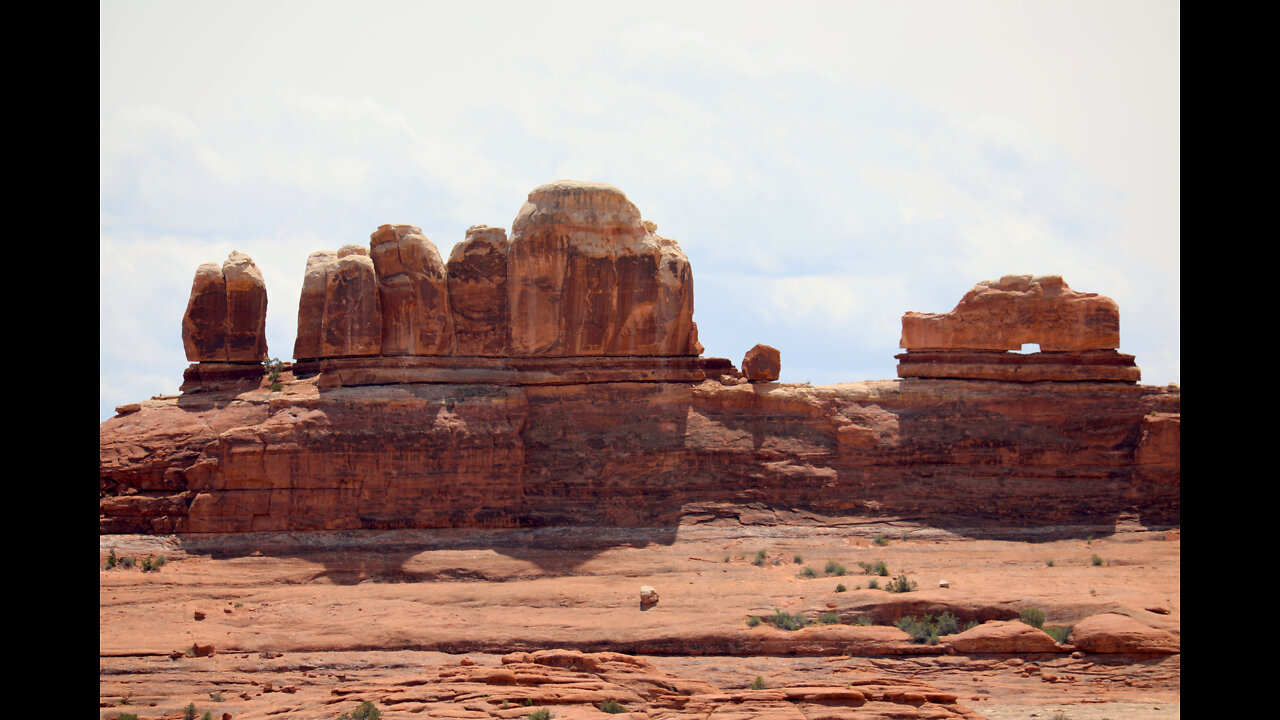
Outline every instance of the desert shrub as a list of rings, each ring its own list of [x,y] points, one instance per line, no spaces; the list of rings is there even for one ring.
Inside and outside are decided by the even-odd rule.
[[[765,684],[762,676],[758,676],[751,682],[750,689],[756,690],[765,689]]]
[[[873,543],[877,546],[886,546],[889,544],[889,540],[885,536],[881,535],[876,535],[873,539]]]
[[[154,555],[149,555],[143,559],[142,566],[143,573],[144,572],[158,571],[165,562],[163,556],[157,559]]]
[[[838,614],[834,612],[824,612],[819,618],[819,622],[825,625],[840,624],[840,618]]]
[[[780,609],[775,609],[775,614],[771,621],[774,626],[780,629],[791,631],[798,630],[806,625],[805,619],[800,615],[792,615]]]
[[[360,707],[350,713],[344,713],[336,720],[381,720],[382,716],[381,711],[376,708],[372,702],[368,701],[362,701]]]
[[[762,549],[757,552],[754,560],[753,561],[753,565],[760,566],[764,565],[766,557],[766,551]]]
[[[119,559],[119,565],[122,567],[129,568],[133,567],[136,563],[136,559],[130,556],[125,556]]]
[[[1059,711],[1054,714],[1049,720],[1070,720],[1069,716],[1065,712]]]
[[[851,621],[850,625],[861,626],[867,626],[871,625],[870,619],[863,615],[860,615]]]
[[[1044,622],[1046,617],[1044,612],[1037,608],[1031,608],[1020,611],[1019,615],[1019,619],[1023,622],[1033,627],[1042,628]]]
[[[1101,566],[1103,563],[1103,559],[1095,553],[1091,557],[1091,561],[1092,565],[1097,566]]]
[[[938,616],[936,622],[939,636],[954,634],[960,632],[960,628],[957,616],[949,612],[945,612]]]
[[[813,578],[817,577],[816,571],[812,568],[807,566],[799,573],[799,577],[806,578]]]
[[[888,576],[889,572],[886,564],[883,560],[878,560],[870,564],[859,560],[858,564],[862,569],[864,574],[871,575]]]
[[[921,619],[914,616],[905,616],[895,622],[895,626],[912,636],[912,642],[923,644],[937,644],[939,637],[960,632],[959,622],[955,615],[947,611],[935,617],[927,612]]]
[[[138,714],[132,713],[122,713],[117,716],[116,720],[139,720]]]
[[[840,593],[846,592],[847,590],[846,586],[842,584],[838,584],[836,587],[835,592]]]
[[[832,560],[828,560],[824,569],[825,573],[830,576],[842,576],[848,573],[843,565]]]
[[[626,708],[616,701],[611,699],[604,702],[600,707],[601,711],[610,714],[620,714],[629,712]]]
[[[914,581],[909,580],[906,575],[902,573],[891,581],[886,588],[889,592],[900,593],[911,592],[918,589],[918,584]]]
[[[746,624],[750,627],[755,627],[762,623],[762,619],[758,616],[751,616],[747,619]]]
[[[803,559],[801,555],[795,554],[793,557],[794,564],[803,564]]]
[[[1056,643],[1065,643],[1073,627],[1069,626],[1043,626],[1041,629],[1051,636]]]
[[[106,569],[110,569],[115,568],[118,563],[118,559],[114,549],[110,549],[105,565]]]
[[[554,716],[549,709],[542,708],[532,712],[526,716],[528,720],[551,720]]]
[[[211,700],[215,702],[224,702],[225,699],[221,692],[216,692],[211,694]]]
[[[184,707],[183,716],[184,720],[195,720],[197,711],[194,703],[190,703],[185,709]]]
[[[872,579],[868,584],[868,589],[880,589],[879,583],[877,579]]]
[[[1045,563],[1047,567],[1054,567],[1055,565],[1055,560],[1051,559],[1046,559]]]

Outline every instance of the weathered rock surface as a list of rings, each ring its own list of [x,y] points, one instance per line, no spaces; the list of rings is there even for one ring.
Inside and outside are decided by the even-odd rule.
[[[365,247],[348,243],[336,253],[324,251],[314,253],[309,257],[299,307],[298,332],[295,343],[294,357],[300,360],[329,357],[372,356],[381,353],[382,326],[378,280],[375,266]]]
[[[508,309],[508,260],[509,243],[504,229],[485,226],[473,226],[467,230],[465,241],[454,246],[447,265],[448,286],[457,342],[457,355],[499,357],[509,354],[510,334],[510,321]]]
[[[947,526],[1001,526],[1113,522],[1119,512],[1136,512],[1146,525],[1177,524],[1180,516],[1179,465],[1172,438],[1180,414],[1176,389],[1089,383],[1042,385],[967,381],[900,380],[823,387],[660,383],[604,383],[580,385],[402,385],[324,388],[312,380],[287,378],[283,391],[215,392],[151,402],[101,425],[102,531],[152,532],[154,518],[186,532],[415,527],[505,527],[604,523],[626,527],[668,525],[699,504],[702,512],[740,514],[747,508],[812,508],[822,512],[922,516]],[[150,513],[117,508],[114,497],[143,491],[184,498]]]
[[[994,621],[984,623],[967,631],[943,638],[945,644],[956,652],[969,654],[978,653],[1030,653],[1061,652],[1061,647],[1045,632],[1020,621]]]
[[[1119,347],[1119,308],[1113,300],[1093,293],[1080,293],[1069,288],[1060,276],[1008,275],[997,281],[981,281],[964,296],[954,310],[945,314],[909,312],[904,315],[900,347],[909,350],[1019,350],[1024,343],[1037,343],[1044,352],[1073,352],[1115,349]]]
[[[676,356],[701,354],[693,319],[693,286],[689,262],[675,242],[657,235],[652,224],[646,225],[635,206],[615,187],[598,183],[562,181],[535,188],[513,223],[508,265],[512,354],[571,356],[620,355]]]
[[[387,356],[410,355],[452,355],[454,350],[454,328],[446,269],[437,249],[416,226],[404,225],[383,225],[371,235],[371,256],[377,275],[379,306],[382,323],[381,354]]]
[[[265,284],[258,268],[246,254],[233,251],[221,267],[214,263],[203,263],[197,270],[182,325],[183,341],[187,359],[196,362],[260,363],[267,358],[267,345],[265,335],[265,322],[267,299]]]
[[[1180,652],[1180,642],[1178,637],[1167,631],[1148,626],[1126,615],[1111,613],[1105,613],[1091,616],[1074,625],[1069,639],[1071,643],[1088,652],[1100,653],[1151,654],[1168,654]]]
[[[761,344],[757,344],[749,350],[744,357],[742,367],[743,375],[751,382],[774,382],[778,380],[781,366],[780,353],[776,348]]]

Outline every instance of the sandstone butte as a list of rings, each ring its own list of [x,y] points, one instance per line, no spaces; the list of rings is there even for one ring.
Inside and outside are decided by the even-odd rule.
[[[312,254],[305,269],[294,355],[274,385],[264,375],[266,290],[256,266],[241,253],[198,268],[181,330],[189,361],[181,393],[124,405],[100,429],[101,716],[178,717],[189,701],[222,717],[335,717],[369,699],[389,717],[524,718],[532,702],[562,718],[599,717],[602,702],[617,700],[639,718],[1014,718],[1019,704],[1074,703],[1069,716],[1169,717],[1152,704],[1179,705],[1178,527],[1180,522],[1180,391],[1141,385],[1133,357],[1119,353],[1119,308],[1104,296],[1072,291],[1059,276],[1012,276],[980,283],[948,314],[905,313],[898,379],[823,386],[778,383],[780,352],[764,344],[751,349],[740,371],[727,360],[703,357],[693,317],[693,279],[686,255],[612,185],[560,181],[532,190],[511,230],[474,225],[447,258],[413,225],[382,225],[362,244]],[[888,593],[851,574],[832,595],[841,565],[801,571],[802,554],[873,560],[934,575],[909,592]],[[906,616],[945,613],[971,628],[921,645],[893,624]],[[1054,638],[1016,618],[1033,607],[1074,631]],[[144,554],[170,560],[150,573],[122,569],[119,557]],[[812,624],[793,633],[781,627],[782,607]],[[1094,560],[1047,562],[1040,552],[1090,556]],[[1009,352],[1037,342],[1041,353]]]

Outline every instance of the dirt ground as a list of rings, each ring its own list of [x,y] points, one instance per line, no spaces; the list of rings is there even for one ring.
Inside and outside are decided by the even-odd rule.
[[[911,643],[883,627],[842,646],[818,620],[833,612],[842,624],[891,625],[900,615],[951,612],[963,623],[1016,619],[1022,610],[1042,609],[1048,626],[1070,626],[1096,613],[1120,613],[1176,635],[1180,634],[1180,531],[1125,527],[992,538],[898,522],[845,520],[747,526],[734,523],[689,524],[672,531],[580,529],[283,534],[214,537],[102,536],[100,543],[100,717],[178,718],[190,702],[214,718],[334,718],[346,710],[342,687],[378,688],[388,694],[461,662],[499,669],[504,653],[564,648],[588,652],[612,651],[639,655],[663,673],[742,693],[758,678],[767,689],[812,685],[847,686],[862,679],[927,683],[983,718],[1157,719],[1180,718],[1180,655],[1136,656],[1076,652],[961,654]],[[473,709],[450,715],[424,704],[384,707],[383,717],[490,717]],[[791,633],[748,619],[772,616],[779,610],[802,616],[816,625]],[[896,594],[881,589],[902,573],[918,588]],[[659,603],[642,608],[638,593],[644,584],[657,589]],[[565,705],[557,719],[606,715]],[[887,565],[889,576],[865,575],[859,563]],[[631,717],[688,717],[651,709]],[[164,564],[149,572],[140,565],[163,556]],[[716,717],[770,717],[745,711]]]

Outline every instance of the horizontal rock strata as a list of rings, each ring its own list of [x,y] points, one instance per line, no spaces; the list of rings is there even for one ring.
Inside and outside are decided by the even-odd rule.
[[[1120,354],[1113,350],[1102,350],[1079,352],[1045,352],[1024,354],[994,351],[952,350],[948,351],[915,351],[894,355],[898,362],[897,373],[900,378],[971,379],[1011,382],[1118,382],[1137,383],[1141,376],[1132,355]]]
[[[1180,515],[1179,394],[1166,388],[1094,383],[1029,384],[911,379],[824,387],[663,383],[483,385],[426,384],[320,388],[315,378],[287,382],[283,391],[225,392],[149,401],[101,425],[101,531],[106,532],[198,532],[419,527],[511,527],[567,525],[672,526],[687,512],[738,514],[770,508],[811,508],[817,511],[922,517],[940,526],[1011,526],[1114,521],[1120,511],[1135,508],[1145,525],[1176,524]]]

